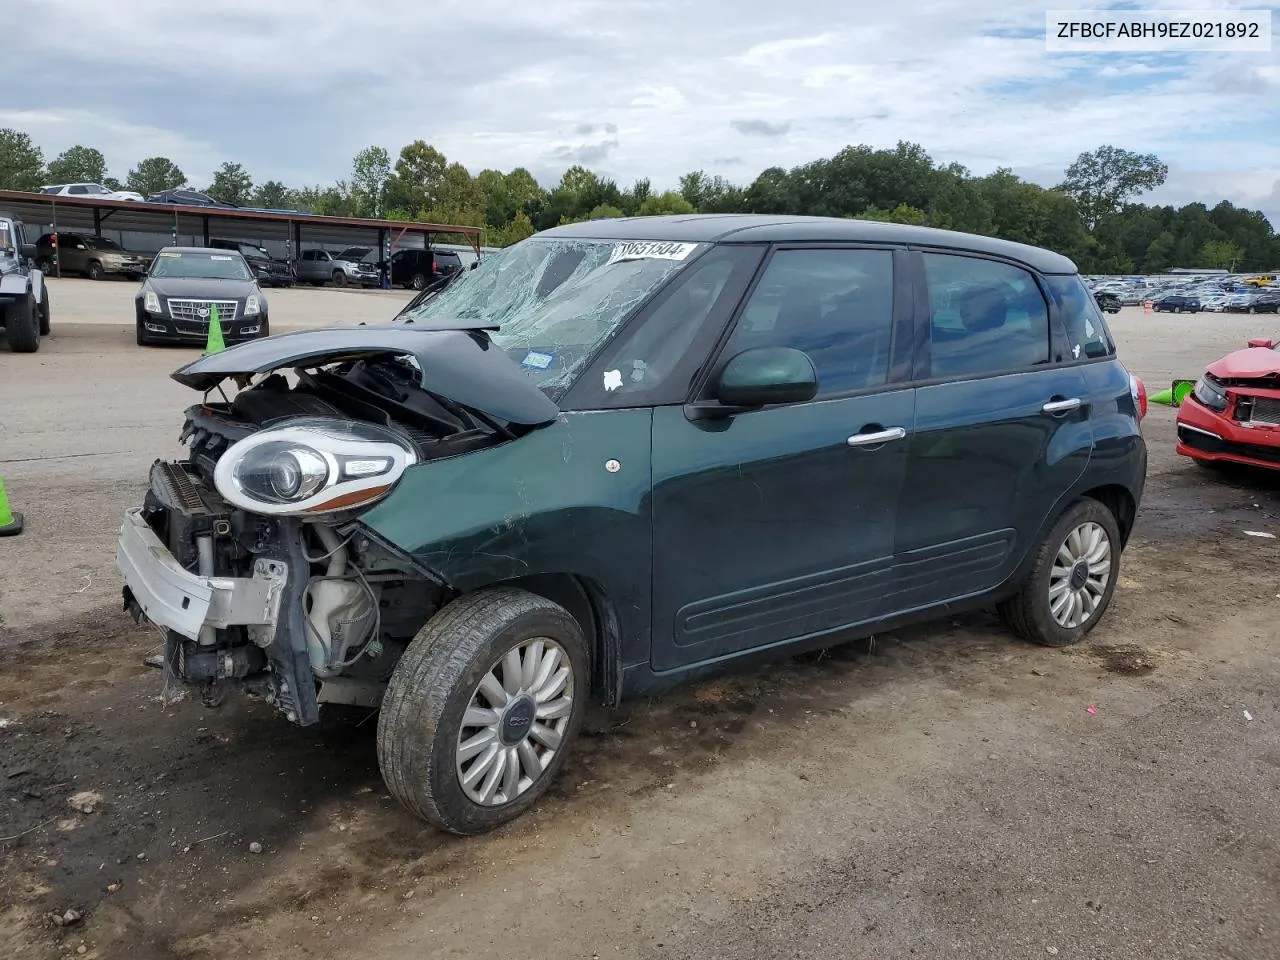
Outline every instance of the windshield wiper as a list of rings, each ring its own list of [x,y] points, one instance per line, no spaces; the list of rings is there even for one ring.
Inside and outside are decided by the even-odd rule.
[[[432,297],[440,293],[450,285],[460,276],[467,271],[455,271],[429,284],[420,292],[397,314],[395,320],[399,318],[410,311],[416,309]],[[403,321],[407,323],[414,323],[413,318]]]

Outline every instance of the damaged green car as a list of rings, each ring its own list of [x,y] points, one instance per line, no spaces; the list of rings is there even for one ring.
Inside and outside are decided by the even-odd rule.
[[[1120,365],[1104,321],[1069,260],[1037,248],[936,230],[857,221],[726,215],[599,221],[552,229],[513,246],[420,298],[392,324],[281,334],[198,359],[172,375],[205,397],[185,412],[185,460],[154,463],[143,506],[126,512],[117,548],[126,608],[165,630],[167,670],[215,700],[233,689],[264,697],[296,724],[316,723],[323,703],[379,706],[379,761],[390,792],[425,820],[454,833],[476,834],[513,819],[537,801],[565,762],[589,701],[612,704],[746,661],[830,644],[959,609],[997,603],[1016,632],[1043,644],[1075,643],[1107,608],[1145,479],[1141,385]]]

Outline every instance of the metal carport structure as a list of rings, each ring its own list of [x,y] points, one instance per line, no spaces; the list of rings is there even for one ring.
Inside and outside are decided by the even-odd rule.
[[[388,260],[394,250],[404,248],[430,248],[433,234],[462,237],[480,257],[480,231],[478,227],[417,222],[325,216],[286,211],[272,211],[60,196],[5,190],[0,190],[0,206],[26,223],[30,240],[43,233],[63,230],[109,236],[127,248],[150,254],[169,244],[206,245],[214,238],[256,243],[274,256],[293,261],[304,249],[367,246],[383,251],[379,259]]]

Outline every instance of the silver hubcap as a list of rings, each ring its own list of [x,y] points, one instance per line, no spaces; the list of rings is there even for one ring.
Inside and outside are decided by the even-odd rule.
[[[1111,573],[1111,542],[1105,529],[1097,523],[1087,522],[1072,530],[1061,545],[1055,558],[1049,581],[1049,599],[1052,615],[1060,626],[1070,629],[1076,628],[1087,622],[1096,612],[1108,585]]]
[[[465,712],[456,750],[456,766],[463,790],[472,801],[483,806],[499,806],[515,800],[535,783],[558,753],[572,710],[574,690],[572,664],[562,648],[550,638],[532,638],[513,648],[491,667],[474,691]]]

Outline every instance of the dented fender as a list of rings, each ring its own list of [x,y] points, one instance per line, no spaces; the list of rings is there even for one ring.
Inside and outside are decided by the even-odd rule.
[[[26,295],[28,291],[32,292],[39,303],[43,298],[43,287],[42,276],[39,271],[33,271],[30,276],[19,273],[12,273],[0,275],[0,295],[19,297]]]
[[[497,446],[409,467],[391,494],[361,517],[361,522],[382,540],[462,593],[518,577],[568,573],[596,583],[618,617],[624,663],[648,658],[651,597],[651,408],[561,413],[553,424]]]

